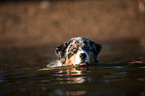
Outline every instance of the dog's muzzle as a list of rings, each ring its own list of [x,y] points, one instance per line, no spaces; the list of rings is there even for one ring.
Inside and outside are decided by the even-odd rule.
[[[76,56],[76,60],[75,65],[85,65],[89,63],[89,57],[87,53],[88,52],[86,52],[83,50],[82,50],[78,52]]]

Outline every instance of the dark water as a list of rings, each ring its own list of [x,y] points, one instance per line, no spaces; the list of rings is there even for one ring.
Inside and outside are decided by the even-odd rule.
[[[124,41],[108,43],[103,43],[103,49],[99,56],[101,63],[95,66],[85,66],[76,68],[70,67],[52,68],[54,69],[46,68],[42,68],[54,58],[52,49],[48,50],[43,47],[43,51],[38,48],[34,48],[16,49],[18,48],[10,49],[1,49],[5,54],[1,55],[1,59],[0,65],[1,63],[0,82],[0,96],[57,96],[145,96],[145,57],[144,52],[145,54],[145,48],[144,41],[134,40],[126,40]],[[46,53],[50,53],[47,56]],[[53,47],[48,47],[51,48]]]

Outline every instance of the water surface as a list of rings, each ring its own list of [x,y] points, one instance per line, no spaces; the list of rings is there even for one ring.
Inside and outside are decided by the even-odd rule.
[[[145,48],[144,44],[140,41],[132,40],[127,40],[121,42],[103,43],[103,48],[99,56],[100,64],[93,66],[85,66],[76,68],[72,67],[48,68],[44,68],[46,64],[50,62],[55,58],[53,50],[53,47],[33,48],[27,48],[1,49],[1,53],[5,53],[1,55],[0,63],[1,67],[0,78],[0,96],[57,96],[145,96],[145,58],[144,54],[145,52],[144,48]]]

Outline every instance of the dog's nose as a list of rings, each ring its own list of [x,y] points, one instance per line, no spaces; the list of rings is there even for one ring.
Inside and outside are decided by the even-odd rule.
[[[86,58],[86,54],[85,53],[81,53],[80,56],[81,59],[85,59]]]

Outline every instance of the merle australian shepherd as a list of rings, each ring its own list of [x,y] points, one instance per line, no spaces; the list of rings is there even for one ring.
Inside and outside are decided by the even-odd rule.
[[[73,38],[70,40],[61,44],[61,45],[56,48],[55,52],[57,56],[57,60],[54,61],[56,62],[52,62],[46,66],[48,67],[52,67],[69,66],[75,66],[75,67],[80,65],[84,65],[95,64],[98,62],[97,56],[99,53],[101,49],[101,45],[99,44],[97,44],[93,41],[85,38],[79,37],[75,37],[77,38]]]

